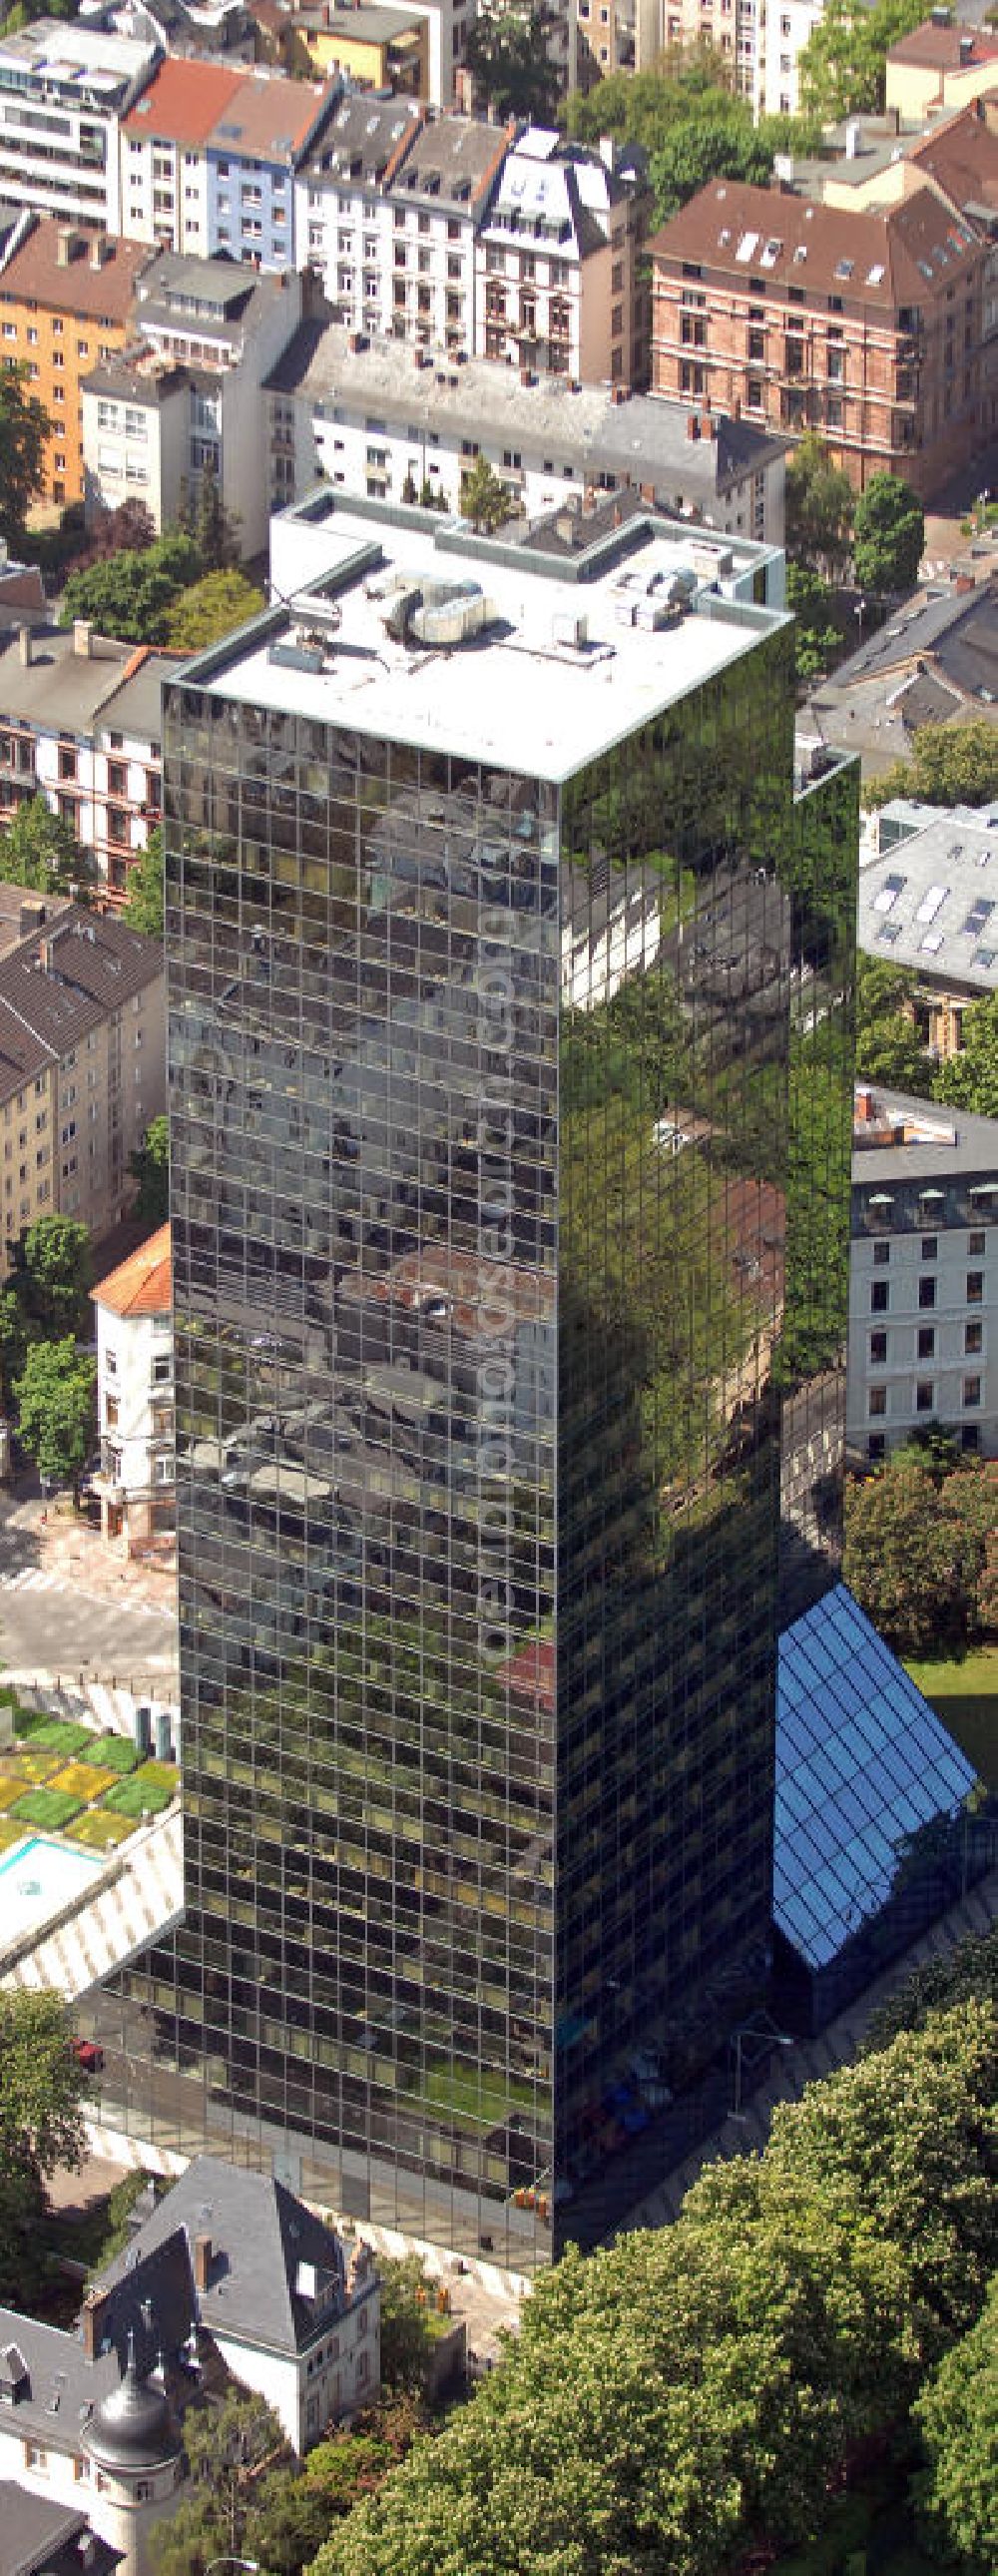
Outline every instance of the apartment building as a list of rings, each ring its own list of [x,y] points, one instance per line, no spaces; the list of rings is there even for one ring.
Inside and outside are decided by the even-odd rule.
[[[968,1452],[998,1456],[998,1122],[860,1085],[855,1101],[847,1431],[853,1457],[876,1464],[921,1426],[938,1421]]]
[[[636,8],[637,68],[650,69],[663,45],[691,45],[707,37],[727,62],[735,89],[751,103],[756,114],[797,114],[800,105],[798,57],[822,15],[822,0],[725,0],[589,0],[585,13],[590,23],[615,18],[621,5]],[[580,20],[583,16],[584,0],[579,0]]]
[[[172,1530],[174,1521],[174,1429],[171,1249],[168,1222],[150,1236],[92,1291],[97,1323],[97,1393],[101,1456],[100,1491],[102,1536],[109,1541],[122,1543],[127,1556]]]
[[[0,196],[71,222],[101,226],[116,234],[129,229],[123,214],[120,184],[119,124],[148,81],[160,57],[159,44],[92,30],[84,23],[42,19],[13,34],[0,33]]]
[[[260,30],[266,29],[273,61],[288,72],[326,80],[335,75],[363,90],[428,100],[430,96],[430,54],[427,18],[418,8],[377,5],[331,6],[282,7],[281,0],[259,0],[255,13]]]
[[[513,510],[529,521],[555,509],[589,504],[604,493],[638,492],[644,501],[730,536],[782,548],[787,434],[712,416],[706,436],[688,406],[645,395],[618,400],[615,391],[545,375],[525,386],[518,371],[476,358],[454,365],[400,368],[394,347],[334,325],[301,324],[265,388],[270,420],[271,497],[275,509],[303,497],[322,477],[345,495],[402,502],[427,492],[456,511],[463,477],[482,454],[507,486]]]
[[[403,164],[422,123],[420,113],[411,101],[348,95],[340,100],[320,142],[305,155],[296,179],[295,227],[299,258],[320,281],[332,314],[355,330],[371,330],[386,336],[391,330],[392,217],[385,191]]]
[[[891,46],[886,59],[885,109],[903,124],[916,124],[939,111],[963,107],[998,84],[998,37],[984,25],[972,26],[954,22],[942,8]]]
[[[257,276],[223,258],[199,261],[164,252],[143,271],[135,301],[135,340],[120,356],[91,371],[82,392],[85,493],[88,511],[113,507],[125,497],[141,497],[159,528],[176,521],[186,504],[195,500],[206,467],[214,473],[225,507],[236,517],[242,554],[249,558],[265,542],[269,475],[268,426],[261,390],[302,318],[302,278],[293,271]]]
[[[144,95],[123,122],[121,137],[123,230],[173,251],[211,257],[218,253],[268,271],[296,265],[294,175],[299,160],[325,127],[340,90],[339,80],[311,83],[228,63],[203,63],[170,57],[160,64]]]
[[[515,129],[497,129],[480,120],[453,115],[422,123],[386,186],[391,222],[390,322],[392,337],[442,349],[473,351],[476,346],[477,254],[479,240]]]
[[[556,132],[532,127],[508,153],[480,232],[475,263],[476,324],[474,346],[488,357],[579,380],[640,386],[647,381],[649,317],[638,264],[650,203],[643,163],[633,156],[619,157],[609,138],[596,155],[564,142]]]
[[[34,632],[26,625],[0,652],[0,820],[32,796],[43,795],[51,810],[71,825],[82,850],[95,860],[103,899],[118,905],[127,895],[128,869],[144,849],[161,807],[160,683],[173,658],[98,636],[81,620],[73,631]]]
[[[980,232],[950,210],[927,183],[906,202],[885,211],[853,214],[739,183],[719,182],[701,191],[653,240],[652,380],[655,390],[694,401],[704,410],[737,410],[792,431],[818,429],[858,490],[879,470],[897,472],[927,499],[977,450],[985,435],[979,420],[985,253]]]
[[[918,980],[912,1012],[923,1038],[941,1059],[958,1052],[963,1042],[963,1016],[967,1005],[998,991],[998,810],[960,806],[945,810],[904,798],[893,800],[867,817],[861,847],[857,932],[859,948],[879,961],[905,969]]]
[[[149,1123],[166,1105],[164,966],[161,945],[127,928],[123,921],[64,905],[0,957],[0,1257],[7,1268],[7,1244],[41,1213],[61,1213],[81,1219],[98,1238],[121,1221],[134,1191],[128,1165]]]
[[[0,261],[0,355],[25,367],[32,387],[53,422],[44,449],[44,494],[57,505],[79,501],[85,496],[80,384],[95,364],[112,358],[126,343],[136,280],[151,254],[139,243],[76,229],[51,216],[27,217],[24,235]]]

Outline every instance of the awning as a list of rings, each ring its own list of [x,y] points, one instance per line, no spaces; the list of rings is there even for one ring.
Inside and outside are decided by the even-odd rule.
[[[893,1194],[880,1192],[871,1194],[867,1203],[869,1207],[887,1207],[893,1205]]]
[[[945,1198],[945,1191],[937,1187],[927,1186],[919,1188],[918,1197],[920,1202],[942,1202]]]
[[[998,1193],[998,1180],[989,1180],[970,1184],[970,1196],[991,1195]]]

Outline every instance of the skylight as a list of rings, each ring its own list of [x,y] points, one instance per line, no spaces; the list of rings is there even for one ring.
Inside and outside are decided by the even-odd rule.
[[[978,898],[974,903],[963,925],[964,932],[973,937],[978,937],[985,927],[995,908],[993,901]]]
[[[844,257],[837,262],[834,273],[837,279],[848,280],[853,274],[854,264],[851,259]]]
[[[916,911],[915,918],[919,924],[929,924],[934,920],[946,899],[949,890],[945,885],[933,884],[930,885]]]
[[[885,880],[883,885],[875,897],[873,903],[873,909],[883,914],[889,912],[907,883],[906,876],[891,873]]]
[[[794,250],[793,256],[795,264],[801,264],[807,261],[807,248],[806,244],[798,244]]]
[[[876,263],[870,269],[867,276],[867,285],[877,286],[883,281],[885,273],[884,263]]]
[[[767,241],[761,254],[760,263],[762,267],[773,267],[782,250],[782,241],[777,238],[772,238]]]
[[[924,953],[935,954],[940,950],[943,944],[943,934],[934,931],[928,933],[921,943],[921,948]]]
[[[754,256],[760,237],[758,231],[748,231],[742,235],[737,248],[736,255],[737,260],[742,263],[748,263]]]

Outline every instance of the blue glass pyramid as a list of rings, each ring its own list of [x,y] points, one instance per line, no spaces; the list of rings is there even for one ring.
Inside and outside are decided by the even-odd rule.
[[[975,1779],[974,1770],[843,1583],[783,1632],[778,1651],[774,1873],[774,1918],[781,1933],[810,1968],[821,1969],[887,1902],[909,1837],[935,1820],[954,1817]]]

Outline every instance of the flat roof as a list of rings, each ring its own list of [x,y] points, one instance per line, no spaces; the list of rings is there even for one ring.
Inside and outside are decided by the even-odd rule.
[[[728,574],[713,587],[703,568],[731,561],[731,546],[707,533],[636,515],[566,572],[514,546],[477,539],[453,520],[431,529],[424,514],[351,509],[324,493],[272,522],[273,585],[291,612],[259,621],[185,667],[184,679],[220,698],[344,725],[362,734],[495,762],[514,772],[559,782],[750,652],[761,636],[788,622],[784,614],[734,603]],[[443,586],[469,594],[469,616],[482,622],[466,641],[417,642],[409,621],[401,637],[389,632],[406,594],[432,618],[437,603],[425,594]],[[323,657],[300,650],[302,639],[325,627]],[[686,610],[668,605],[677,576],[692,604]]]
[[[870,955],[937,979],[948,979],[984,992],[998,990],[998,803],[982,808],[938,809],[900,798],[882,809],[880,820],[895,827],[890,843],[875,856],[860,859],[857,932],[859,947]]]
[[[888,1128],[900,1133],[900,1142],[884,1135],[883,1142],[855,1143],[852,1158],[853,1191],[925,1181],[979,1178],[982,1183],[994,1182],[996,1189],[986,1205],[982,1195],[981,1223],[998,1221],[998,1121],[964,1110],[897,1092],[877,1084],[857,1084],[857,1093],[871,1093],[874,1113],[874,1132]],[[854,1139],[864,1135],[862,1123],[854,1127]]]

